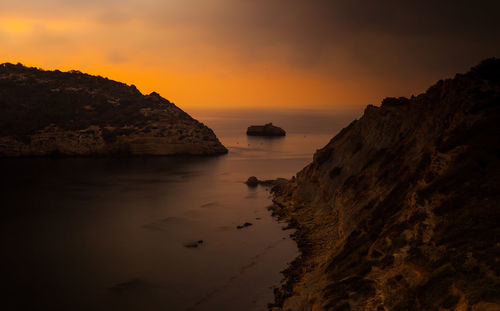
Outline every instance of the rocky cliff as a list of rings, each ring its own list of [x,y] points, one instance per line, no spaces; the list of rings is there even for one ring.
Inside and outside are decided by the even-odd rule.
[[[410,98],[386,98],[380,107],[368,106],[360,119],[353,122],[314,155],[314,160],[283,187],[275,189],[274,212],[298,230],[294,235],[302,253],[285,272],[286,282],[276,293],[276,301],[272,308],[278,310],[500,310],[500,59],[488,59],[465,74],[457,74],[454,78],[438,82],[423,94]]]
[[[0,65],[0,156],[24,156],[71,155],[77,156],[118,154],[123,155],[173,155],[177,154],[210,155],[226,153],[227,149],[221,144],[211,129],[194,119],[167,100],[154,93],[144,96],[135,87],[100,77],[93,76],[76,71],[66,72],[43,70],[5,63]]]

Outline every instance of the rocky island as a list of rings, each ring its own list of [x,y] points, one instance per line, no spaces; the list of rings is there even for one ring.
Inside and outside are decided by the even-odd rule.
[[[7,157],[64,155],[70,156],[111,155],[214,155],[226,153],[227,149],[221,144],[212,130],[191,117],[175,105],[154,92],[148,95],[141,94],[134,85],[130,86],[98,76],[93,76],[76,71],[65,72],[41,70],[37,68],[29,68],[19,64],[0,64],[0,156]]]
[[[380,107],[368,106],[360,119],[353,122],[333,138],[326,146],[315,153],[313,161],[288,182],[274,188],[274,213],[297,229],[294,237],[302,253],[285,272],[286,283],[275,291],[276,302],[269,307],[274,310],[500,310],[500,59],[488,59],[465,74],[457,74],[455,78],[440,81],[418,97],[385,99]]]
[[[253,125],[247,128],[247,135],[252,136],[285,136],[286,132],[281,128],[273,125],[272,123],[267,123],[269,124],[261,125]]]

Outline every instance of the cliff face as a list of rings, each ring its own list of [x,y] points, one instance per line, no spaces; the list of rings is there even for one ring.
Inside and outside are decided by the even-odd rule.
[[[303,254],[285,271],[287,283],[276,291],[275,309],[294,310],[500,310],[500,70],[500,59],[490,59],[473,68],[469,73],[436,83],[424,94],[410,98],[387,98],[380,107],[368,106],[360,119],[351,123],[314,155],[314,160],[285,186],[275,190],[274,209],[277,215],[298,229],[294,236]]]
[[[133,155],[170,155],[179,154],[208,155],[226,153],[227,149],[221,144],[211,129],[192,118],[172,103],[155,93],[144,96],[133,86],[77,72],[45,71],[20,65],[0,64],[0,156],[40,156],[57,154],[66,155],[105,155],[110,154]]]

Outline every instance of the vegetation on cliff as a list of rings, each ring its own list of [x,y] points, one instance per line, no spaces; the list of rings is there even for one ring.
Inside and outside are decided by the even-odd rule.
[[[227,152],[211,130],[188,115],[172,103],[153,92],[146,96],[140,93],[135,86],[114,81],[101,77],[93,76],[76,71],[65,72],[57,71],[46,71],[35,68],[28,68],[20,64],[0,64],[0,155],[9,156],[62,154],[73,155],[110,154],[120,153],[125,154],[218,154]]]
[[[368,106],[360,119],[350,124],[314,155],[314,161],[295,176],[289,183],[274,189],[274,212],[298,229],[294,236],[303,254],[285,271],[286,283],[276,291],[276,302],[270,308],[282,310],[500,310],[500,59],[488,59],[464,74],[457,74],[455,78],[438,82],[423,94],[410,98],[385,98],[381,107]]]

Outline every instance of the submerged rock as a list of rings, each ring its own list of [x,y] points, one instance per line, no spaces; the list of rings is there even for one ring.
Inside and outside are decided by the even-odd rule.
[[[175,105],[154,92],[148,95],[141,94],[135,87],[101,77],[93,76],[76,71],[65,72],[57,71],[47,71],[6,63],[0,65],[0,156],[49,156],[53,155],[74,156],[105,155],[213,155],[226,153],[227,149],[221,144],[211,129],[191,117]]]
[[[246,227],[252,226],[254,224],[247,222],[246,221],[243,225],[239,225],[238,224],[237,229],[242,229]]]
[[[285,136],[286,132],[281,128],[273,125],[272,123],[269,123],[262,126],[263,125],[253,125],[247,128],[247,135],[252,136]]]
[[[196,248],[200,246],[203,242],[203,240],[197,240],[199,241],[191,242],[185,244],[183,245],[187,248]]]

